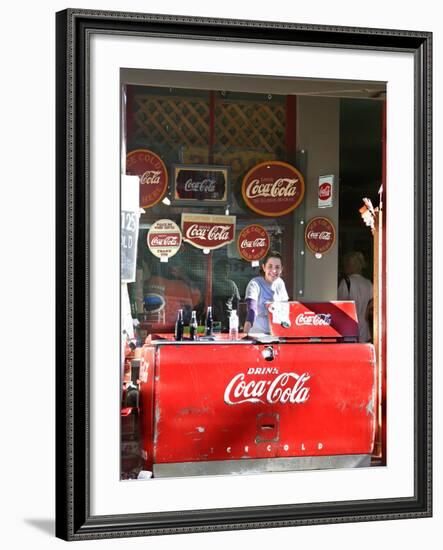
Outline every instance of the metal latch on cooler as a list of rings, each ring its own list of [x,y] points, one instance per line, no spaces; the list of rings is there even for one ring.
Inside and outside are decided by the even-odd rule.
[[[257,416],[257,434],[255,439],[256,443],[265,442],[277,442],[279,439],[279,423],[280,419],[278,413],[258,413]]]

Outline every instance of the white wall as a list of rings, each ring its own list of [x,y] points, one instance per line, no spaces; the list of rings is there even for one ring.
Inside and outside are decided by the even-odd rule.
[[[54,12],[68,6],[60,0],[49,0],[44,3],[6,3],[2,9],[2,71],[1,102],[2,172],[1,176],[3,257],[1,302],[4,322],[2,337],[3,398],[2,403],[3,420],[1,453],[2,497],[2,528],[0,534],[3,548],[45,548],[62,547],[63,542],[53,538],[54,495],[54,318],[54,33]],[[422,547],[437,548],[443,534],[442,423],[443,415],[441,393],[443,379],[439,358],[442,352],[441,290],[441,240],[435,241],[435,385],[437,389],[435,401],[435,516],[431,519],[382,522],[161,537],[76,543],[82,546],[97,547],[198,548],[252,547],[370,549],[396,547],[404,550]],[[418,3],[407,0],[401,4],[375,0],[364,6],[355,2],[320,0],[302,3],[289,3],[284,0],[263,3],[228,0],[222,2],[163,0],[161,4],[139,1],[95,0],[91,2],[77,0],[74,7],[270,20],[352,26],[412,29],[434,31],[435,107],[435,206],[442,204],[442,168],[439,152],[443,147],[441,132],[442,63],[442,32],[437,0],[428,0]],[[435,236],[443,230],[441,218],[435,215]]]

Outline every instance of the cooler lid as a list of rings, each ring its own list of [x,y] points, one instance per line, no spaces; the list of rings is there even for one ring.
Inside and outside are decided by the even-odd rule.
[[[358,340],[358,323],[355,305],[354,301],[303,302],[296,300],[291,302],[270,302],[266,304],[268,311],[270,330],[271,335],[288,339],[304,338],[344,338],[354,340]]]

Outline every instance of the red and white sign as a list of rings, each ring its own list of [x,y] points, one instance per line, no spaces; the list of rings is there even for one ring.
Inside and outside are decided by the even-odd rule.
[[[315,254],[323,254],[329,251],[335,242],[336,234],[334,225],[330,220],[324,217],[316,217],[309,221],[305,230],[305,241],[308,248]]]
[[[205,250],[211,250],[219,248],[233,242],[235,235],[235,230],[236,216],[214,215],[182,214],[181,223],[182,228],[183,240],[198,248]]]
[[[299,171],[290,164],[278,161],[271,161],[258,164],[249,171],[244,178],[242,184],[242,195],[248,207],[252,210],[264,216],[275,217],[286,215],[297,207],[303,199],[305,190],[305,186],[303,177]]]
[[[127,154],[126,163],[126,175],[138,175],[140,179],[140,208],[149,208],[155,205],[162,199],[166,192],[168,187],[168,174],[165,165],[160,157],[152,151],[145,149],[137,149]]]
[[[334,206],[333,205],[334,175],[329,175],[325,176],[320,176],[318,184],[318,208],[325,208]]]
[[[177,253],[180,248],[182,240],[180,229],[174,221],[167,219],[161,219],[154,223],[149,230],[147,237],[147,244],[152,254],[164,261],[166,261]]]
[[[240,233],[237,240],[237,245],[240,256],[244,259],[250,262],[258,261],[265,257],[270,247],[270,237],[266,230],[260,225],[253,224],[255,225],[250,225],[244,228]]]

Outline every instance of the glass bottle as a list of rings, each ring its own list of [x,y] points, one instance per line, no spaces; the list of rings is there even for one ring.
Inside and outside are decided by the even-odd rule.
[[[197,340],[198,338],[197,329],[198,331],[198,325],[196,317],[196,311],[192,311],[190,325],[190,339],[193,340]]]
[[[180,341],[183,339],[184,326],[183,315],[183,309],[179,309],[178,311],[177,318],[175,325],[175,340]]]
[[[236,340],[238,339],[239,327],[239,321],[236,310],[232,310],[230,315],[229,322],[229,339],[232,340]]]
[[[212,336],[213,332],[213,324],[212,307],[208,305],[207,311],[205,327],[205,335],[208,336]]]

